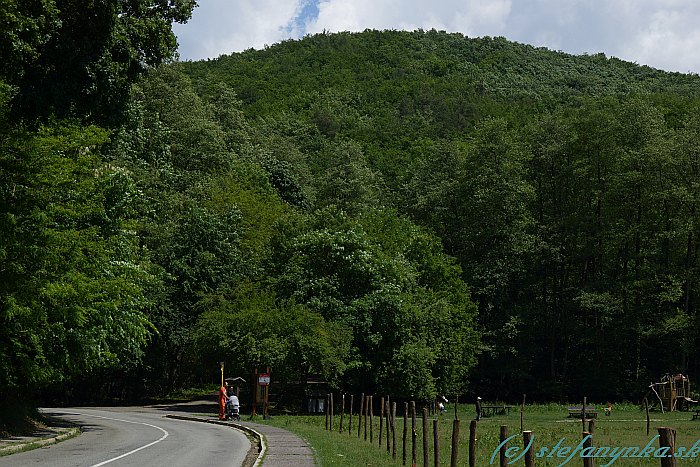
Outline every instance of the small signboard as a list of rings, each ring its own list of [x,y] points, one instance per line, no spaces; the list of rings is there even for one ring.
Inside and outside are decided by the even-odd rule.
[[[262,373],[258,375],[258,384],[261,386],[266,386],[270,384],[270,375],[269,373],[265,374]]]

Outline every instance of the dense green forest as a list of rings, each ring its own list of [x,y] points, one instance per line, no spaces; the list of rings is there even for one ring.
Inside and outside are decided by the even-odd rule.
[[[194,1],[97,2],[79,13],[97,21],[83,21],[70,1],[9,1],[0,14],[9,27],[0,32],[0,219],[0,405],[51,400],[139,399],[190,386],[215,383],[222,359],[229,374],[247,377],[254,367],[271,367],[276,381],[295,382],[321,375],[334,389],[428,399],[437,393],[474,395],[510,400],[524,394],[540,400],[640,398],[649,382],[670,371],[700,375],[698,319],[700,224],[700,77],[656,70],[601,55],[573,56],[494,38],[474,38],[434,31],[320,34],[206,61],[181,63],[172,60],[176,45],[170,23],[189,19]]]
[[[472,38],[435,31],[367,31],[360,33],[324,34],[182,66],[200,97],[210,100],[219,86],[227,86],[240,98],[242,115],[269,141],[263,163],[277,189],[292,186],[302,209],[312,211],[333,206],[354,217],[366,218],[366,212],[389,211],[437,237],[448,255],[455,259],[478,311],[473,329],[480,335],[475,364],[461,389],[507,399],[526,393],[539,400],[581,398],[638,399],[648,384],[667,372],[699,374],[697,325],[699,221],[696,212],[700,186],[698,147],[700,80],[696,75],[669,73],[599,55],[574,56],[510,42],[503,38]],[[269,167],[270,160],[289,169],[282,179]]]

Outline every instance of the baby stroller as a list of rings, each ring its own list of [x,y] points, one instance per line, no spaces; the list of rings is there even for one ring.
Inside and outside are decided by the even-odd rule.
[[[233,395],[228,398],[226,405],[226,412],[229,420],[240,421],[240,417],[239,408],[240,406],[238,398],[234,395]]]

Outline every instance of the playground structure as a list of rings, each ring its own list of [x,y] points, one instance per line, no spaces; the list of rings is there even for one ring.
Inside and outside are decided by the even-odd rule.
[[[666,375],[658,382],[649,384],[649,391],[646,396],[651,408],[659,408],[662,412],[685,411],[689,410],[691,404],[698,404],[698,400],[693,400],[690,387],[690,381],[688,377],[679,373],[675,375]]]

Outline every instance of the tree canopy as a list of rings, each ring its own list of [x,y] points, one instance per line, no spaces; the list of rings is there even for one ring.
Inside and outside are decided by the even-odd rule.
[[[111,381],[101,396],[134,399],[192,385],[216,384],[219,360],[239,376],[269,365],[276,379],[290,387],[311,377],[323,377],[333,388],[419,398],[487,391],[493,398],[506,399],[525,393],[534,399],[636,398],[653,378],[667,372],[697,373],[700,226],[698,213],[700,77],[660,71],[600,55],[571,56],[491,37],[477,39],[435,31],[320,34],[202,62],[171,62],[175,46],[170,24],[188,19],[195,2],[161,1],[96,2],[88,8],[57,0],[8,1],[1,10],[0,53],[5,64],[0,83],[0,398],[39,397],[45,386],[62,382],[52,394],[81,399],[97,376]]]
[[[186,22],[197,3],[193,0],[136,0],[118,1],[99,0],[87,3],[68,0],[5,0],[1,9],[3,31],[0,35],[0,60],[4,64],[1,78],[17,87],[19,91],[15,99],[16,116],[27,119],[46,118],[52,115],[60,117],[78,117],[92,123],[117,124],[124,108],[131,84],[146,70],[172,59],[177,47],[176,37],[172,31],[172,22]]]

